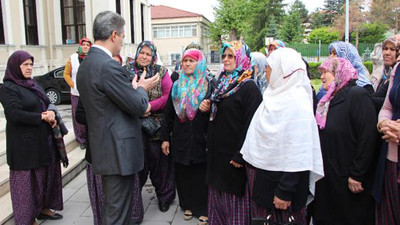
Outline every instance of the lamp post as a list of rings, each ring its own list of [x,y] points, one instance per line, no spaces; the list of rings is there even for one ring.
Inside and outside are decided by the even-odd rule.
[[[346,8],[345,23],[345,42],[349,42],[349,0],[346,0]]]

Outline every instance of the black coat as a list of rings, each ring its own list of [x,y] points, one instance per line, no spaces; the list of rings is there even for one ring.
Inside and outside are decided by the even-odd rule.
[[[184,123],[180,122],[173,105],[171,94],[170,94],[165,107],[163,117],[160,138],[163,141],[170,141],[170,148],[174,161],[184,165],[198,164],[206,162],[206,141],[207,125],[209,118],[209,114],[198,111],[192,121],[186,120]]]
[[[0,87],[0,101],[3,106],[5,115],[7,121],[6,130],[6,144],[7,162],[11,170],[24,170],[37,168],[49,165],[50,163],[50,150],[49,137],[53,139],[53,143],[55,143],[51,127],[47,122],[41,120],[42,106],[40,99],[34,92],[13,82],[7,81]],[[55,148],[50,149],[55,151]]]
[[[386,81],[388,82],[382,82],[378,87],[375,93],[372,94],[372,98],[375,105],[375,107],[378,114],[379,112],[382,107],[384,103],[384,102],[387,92],[389,84],[389,80]]]
[[[87,126],[86,112],[85,111],[81,100],[79,98],[76,110],[75,117],[76,120],[79,124]],[[92,163],[90,146],[89,142],[89,138],[87,138],[86,149],[85,156],[85,160],[90,164]],[[87,130],[87,127],[86,128]]]
[[[325,177],[318,181],[316,185],[316,191],[314,211],[314,219],[321,220],[331,221],[331,223],[346,225],[364,225],[373,224],[374,220],[374,203],[370,195],[370,191],[375,168],[377,131],[376,129],[377,119],[375,108],[371,98],[367,91],[363,88],[356,86],[352,83],[337,93],[330,103],[325,129],[320,130],[321,149],[323,158]],[[348,187],[348,177],[361,182],[364,189],[363,193],[353,194]]]
[[[207,136],[208,158],[207,163],[208,165],[206,182],[218,190],[241,196],[244,194],[246,179],[245,167],[237,168],[230,164],[231,160],[244,165],[245,163],[240,152],[242,146],[244,142],[248,127],[254,114],[262,100],[262,96],[255,82],[252,79],[244,84],[235,94],[227,98],[223,98],[217,105],[218,109],[215,117],[213,121],[209,122]]]

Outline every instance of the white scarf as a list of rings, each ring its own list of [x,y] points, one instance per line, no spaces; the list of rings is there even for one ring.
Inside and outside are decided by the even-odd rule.
[[[306,66],[299,53],[292,49],[288,48],[281,48],[273,52],[267,59],[268,64],[272,69],[269,84],[263,95],[263,100],[252,119],[251,123],[248,129],[245,141],[241,150],[244,159],[253,166],[268,171],[278,171],[289,172],[310,171],[310,190],[313,195],[315,188],[315,182],[324,176],[322,157],[317,126],[313,111],[313,104],[312,91],[309,79],[306,72]]]

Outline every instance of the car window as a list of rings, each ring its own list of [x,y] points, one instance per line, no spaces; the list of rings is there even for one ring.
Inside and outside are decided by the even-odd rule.
[[[63,78],[64,70],[58,70],[60,71],[56,71],[55,74],[55,78]]]

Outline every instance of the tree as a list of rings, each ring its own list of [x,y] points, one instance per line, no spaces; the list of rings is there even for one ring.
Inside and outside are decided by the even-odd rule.
[[[375,22],[377,23],[365,23],[360,26],[359,37],[359,42],[362,43],[377,43],[382,42],[385,38],[385,34],[388,30],[389,27],[386,25]],[[354,31],[351,35],[355,38],[356,34]]]
[[[345,2],[345,0],[325,0],[325,3],[323,11],[323,15],[324,19],[323,19],[325,27],[326,26],[331,26],[337,16],[343,13],[343,6]]]
[[[331,25],[330,21],[328,21],[324,12],[320,9],[317,10],[309,15],[309,20],[311,24],[311,28],[314,29],[320,28],[323,27],[329,26]]]
[[[309,43],[318,43],[320,39],[321,41],[321,43],[324,44],[329,44],[335,41],[339,40],[339,32],[335,30],[330,27],[322,27],[312,31],[307,39]]]
[[[298,12],[293,12],[293,14],[288,14],[290,15],[285,16],[282,27],[279,31],[279,33],[278,37],[284,41],[285,42],[301,42],[303,37],[304,29],[301,24],[301,20],[300,16]]]
[[[370,13],[369,15],[369,19],[373,22],[378,22],[380,23],[389,25],[390,28],[394,29],[394,33],[398,33],[399,29],[400,11],[400,0],[374,0],[371,5]]]
[[[277,24],[274,16],[273,15],[270,17],[269,24],[266,37],[275,37],[273,38],[277,37],[279,29],[278,24]]]
[[[251,5],[249,0],[219,0],[218,6],[214,8],[215,18],[215,22],[211,24],[210,32],[210,36],[214,42],[219,42],[218,37],[220,38],[224,35],[229,35],[229,39],[233,40],[237,40],[239,36],[243,35],[248,25],[249,18],[251,10]]]
[[[305,6],[303,2],[299,0],[295,0],[293,4],[291,6],[291,10],[290,8],[289,14],[293,14],[294,12],[298,12],[300,16],[302,24],[308,21],[308,11]]]

